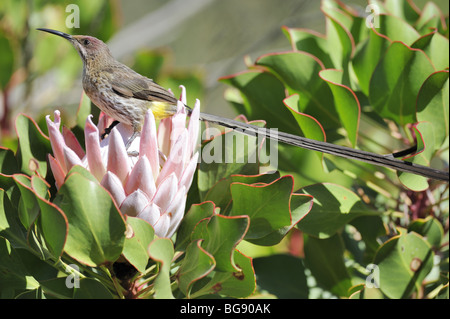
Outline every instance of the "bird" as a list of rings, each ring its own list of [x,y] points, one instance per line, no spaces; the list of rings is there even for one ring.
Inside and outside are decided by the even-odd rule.
[[[165,89],[154,81],[138,73],[115,59],[108,47],[103,41],[92,36],[84,35],[72,35],[56,30],[45,28],[37,28],[37,30],[59,36],[69,41],[79,54],[83,62],[82,84],[85,92],[92,102],[103,112],[115,120],[105,131],[104,136],[110,132],[112,128],[120,122],[133,128],[133,133],[126,143],[126,150],[140,133],[147,109],[151,109],[156,121],[176,114],[178,101],[170,91]],[[395,170],[414,174],[442,181],[449,181],[449,173],[447,172],[401,160],[397,158],[404,155],[404,151],[383,155],[312,139],[283,132],[260,127],[223,117],[201,112],[199,119],[205,121],[235,130],[251,136],[261,136],[288,144],[307,149],[390,168]],[[185,104],[186,111],[188,115],[192,114],[192,109]],[[130,155],[136,156],[138,154],[130,153]]]

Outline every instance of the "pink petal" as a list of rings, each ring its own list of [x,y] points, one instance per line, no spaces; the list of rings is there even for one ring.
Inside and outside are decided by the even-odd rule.
[[[140,190],[136,190],[136,191],[127,196],[120,206],[120,211],[124,214],[134,217],[135,217],[148,205],[149,201],[148,197],[141,191]]]
[[[83,166],[82,163],[82,162],[78,156],[73,150],[66,146],[64,148],[64,162],[68,172],[74,165],[78,165]]]
[[[186,189],[183,185],[178,191],[175,198],[167,209],[165,214],[170,216],[170,225],[168,230],[167,237],[171,237],[178,227],[180,223],[183,218],[185,209],[186,201]]]
[[[167,214],[163,214],[154,225],[155,233],[158,237],[167,237],[167,233],[170,225],[170,216]]]
[[[188,126],[188,132],[189,140],[188,144],[189,146],[187,155],[190,156],[193,154],[196,148],[199,136],[199,129],[200,121],[199,123],[200,107],[200,101],[197,99],[193,110],[191,114]]]
[[[159,185],[161,181],[171,174],[173,173],[179,178],[180,178],[185,165],[184,161],[185,155],[187,148],[187,142],[186,144],[187,136],[187,131],[186,133],[179,136],[178,142],[174,144],[168,157],[157,179],[156,184]]]
[[[97,127],[101,135],[102,134],[103,134],[105,129],[109,127],[112,123],[114,120],[103,112],[101,112],[99,118],[98,124]]]
[[[120,206],[126,197],[126,193],[125,192],[122,184],[120,180],[115,174],[111,172],[107,172],[103,178],[101,182],[101,185],[107,189],[118,206]]]
[[[66,175],[60,164],[54,157],[49,154],[48,159],[49,159],[49,163],[51,167],[52,172],[55,179],[55,183],[58,190],[62,184],[63,184],[65,179],[65,175]]]
[[[63,137],[66,144],[68,146],[77,154],[80,159],[84,157],[85,156],[85,152],[75,136],[72,131],[64,126],[63,127]]]
[[[137,217],[147,221],[148,222],[149,222],[153,227],[159,219],[161,215],[160,214],[160,208],[154,203],[149,203],[137,216]]]
[[[199,154],[197,151],[192,158],[190,160],[183,172],[181,178],[179,182],[179,187],[183,186],[187,189],[189,189],[191,185],[195,171],[197,167]]]
[[[165,118],[160,121],[158,129],[158,144],[160,149],[163,154],[168,155],[170,152],[170,133],[172,129],[172,122],[171,118]]]
[[[131,169],[129,161],[127,152],[125,148],[125,145],[120,134],[117,130],[113,129],[109,137],[108,159],[107,166],[107,170],[112,172],[124,183]]]
[[[138,189],[142,191],[150,198],[152,198],[156,191],[156,187],[150,165],[150,163],[145,155],[139,158],[139,159],[133,168],[126,183],[125,188],[126,193],[129,194]]]
[[[102,157],[101,152],[99,138],[99,132],[97,128],[92,121],[92,117],[93,116],[89,115],[86,121],[85,128],[85,136],[86,154],[87,160],[89,167],[90,172],[97,178],[100,182],[105,174],[105,168],[102,161]]]
[[[50,116],[48,115],[46,116],[46,120],[51,144],[53,152],[55,158],[60,164],[63,171],[67,173],[67,168],[65,164],[64,154],[64,150],[65,144],[64,139],[59,129],[61,120],[60,113],[57,109],[54,113],[54,118],[55,116],[54,122],[50,120]]]
[[[171,150],[179,137],[186,129],[185,127],[186,123],[186,114],[177,113],[171,117],[172,123],[172,125],[170,135],[170,144]]]
[[[141,134],[139,153],[140,156],[146,156],[149,160],[154,179],[156,179],[158,175],[159,171],[159,154],[157,136],[156,129],[156,125],[154,116],[151,110],[148,110],[146,114],[144,123]]]
[[[181,90],[180,100],[185,106],[187,103],[186,92],[186,88],[182,85],[181,85],[178,87],[182,89]]]
[[[168,207],[175,196],[177,192],[177,187],[178,181],[174,173],[165,178],[158,187],[156,192],[152,200],[155,203],[160,207],[162,212],[165,212],[166,208]]]

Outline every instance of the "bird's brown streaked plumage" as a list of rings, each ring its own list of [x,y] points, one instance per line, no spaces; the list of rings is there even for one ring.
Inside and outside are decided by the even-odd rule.
[[[157,84],[152,80],[141,75],[113,58],[109,49],[105,43],[95,37],[80,35],[71,35],[55,30],[39,28],[39,30],[57,35],[70,41],[78,52],[83,62],[83,87],[87,95],[96,106],[115,120],[132,126],[134,131],[126,145],[127,149],[140,131],[147,110],[151,109],[156,119],[160,119],[173,115],[176,111],[177,101],[173,94]],[[450,173],[399,160],[392,155],[381,155],[324,142],[314,140],[278,131],[274,132],[270,130],[260,128],[240,122],[200,112],[200,119],[234,129],[238,129],[243,133],[249,135],[262,135],[270,139],[307,149],[347,158],[354,159],[372,164],[448,182]],[[192,111],[186,106],[188,115]]]

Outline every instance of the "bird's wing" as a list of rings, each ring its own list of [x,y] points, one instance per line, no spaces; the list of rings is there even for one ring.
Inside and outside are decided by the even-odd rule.
[[[167,102],[171,104],[177,104],[177,99],[171,93],[150,79],[143,76],[135,72],[122,72],[114,72],[114,77],[111,81],[112,88],[115,93],[125,97],[127,97],[150,101]]]

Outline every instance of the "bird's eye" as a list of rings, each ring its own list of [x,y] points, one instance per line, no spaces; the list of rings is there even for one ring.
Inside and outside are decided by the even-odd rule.
[[[90,43],[91,42],[87,39],[84,39],[83,42],[84,45],[89,45]]]

